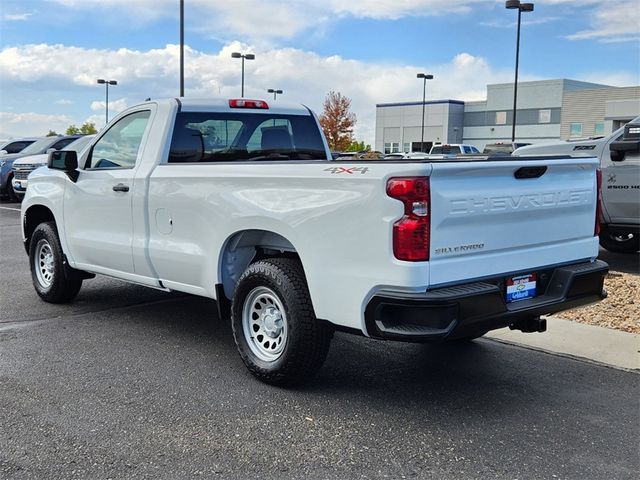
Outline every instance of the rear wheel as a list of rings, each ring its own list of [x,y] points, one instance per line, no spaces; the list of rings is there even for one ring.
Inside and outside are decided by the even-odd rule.
[[[280,385],[301,383],[311,378],[320,368],[325,360],[334,330],[327,323],[316,320],[302,267],[298,260],[286,258],[276,258],[257,262],[249,266],[239,280],[234,293],[232,308],[232,323],[234,338],[242,360],[254,376],[267,383]]]
[[[617,232],[616,233],[610,232],[608,228],[603,227],[600,233],[599,238],[600,245],[607,250],[616,253],[634,253],[640,250],[640,236],[630,232],[623,233]]]
[[[50,303],[65,303],[74,299],[81,287],[83,279],[80,272],[66,265],[56,227],[54,222],[45,222],[37,226],[32,235],[30,242],[30,251],[29,256],[33,283],[36,291],[41,298]]]

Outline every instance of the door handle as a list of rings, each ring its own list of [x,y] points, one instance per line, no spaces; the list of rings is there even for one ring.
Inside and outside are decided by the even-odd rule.
[[[120,183],[116,185],[115,185],[112,187],[113,191],[120,192],[128,192],[129,190],[129,186],[122,184],[124,183]]]

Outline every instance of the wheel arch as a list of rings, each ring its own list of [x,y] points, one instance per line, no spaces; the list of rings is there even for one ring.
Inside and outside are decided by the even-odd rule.
[[[25,212],[23,222],[24,247],[28,255],[29,253],[30,243],[32,235],[37,226],[42,223],[51,221],[56,223],[55,217],[51,209],[46,206],[40,204],[36,204],[29,207]]]
[[[282,235],[273,231],[257,229],[249,229],[238,231],[229,236],[223,244],[222,250],[219,256],[218,275],[222,288],[218,289],[218,294],[223,293],[226,299],[231,299],[238,280],[247,267],[255,260],[279,256],[285,256],[299,258],[298,251],[292,242]]]

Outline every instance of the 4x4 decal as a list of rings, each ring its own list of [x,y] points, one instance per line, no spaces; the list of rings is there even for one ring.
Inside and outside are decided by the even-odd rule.
[[[332,174],[355,174],[356,172],[360,172],[360,174],[365,174],[369,169],[369,167],[330,167],[323,170],[328,171]]]

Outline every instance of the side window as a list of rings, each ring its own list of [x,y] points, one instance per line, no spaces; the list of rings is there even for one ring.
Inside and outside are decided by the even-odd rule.
[[[97,169],[104,168],[133,168],[135,165],[139,149],[150,115],[150,111],[141,111],[130,114],[121,119],[110,128],[100,139],[94,146],[90,156],[87,161],[87,168]]]
[[[59,141],[54,144],[50,147],[56,150],[60,150],[76,140],[78,139],[76,138],[67,138]]]

